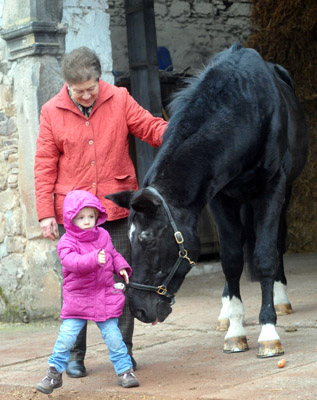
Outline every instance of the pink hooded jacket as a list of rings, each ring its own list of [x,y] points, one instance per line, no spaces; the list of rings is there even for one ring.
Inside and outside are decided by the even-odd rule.
[[[107,218],[106,210],[95,196],[89,192],[81,190],[73,190],[65,198],[63,209],[64,225],[66,232],[61,238],[57,246],[57,250],[63,267],[63,303],[61,314],[61,319],[76,318],[97,321],[104,321],[110,318],[116,318],[121,315],[125,300],[123,290],[113,288],[115,283],[113,273],[122,278],[118,271],[125,268],[129,276],[132,274],[132,269],[123,257],[115,250],[109,233],[104,229],[98,226],[104,223]],[[99,210],[99,216],[94,228],[87,230],[83,230],[73,224],[72,220],[83,207],[93,207]],[[97,255],[101,249],[105,249],[106,259],[106,264],[98,264]]]

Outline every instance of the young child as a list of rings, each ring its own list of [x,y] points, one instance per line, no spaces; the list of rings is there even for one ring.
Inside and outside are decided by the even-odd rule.
[[[118,318],[122,313],[125,297],[122,289],[118,289],[113,277],[113,273],[123,278],[127,284],[132,271],[125,259],[115,250],[109,233],[104,229],[97,226],[104,223],[107,218],[106,211],[97,198],[89,192],[81,190],[74,190],[67,195],[64,202],[63,211],[64,225],[66,232],[61,238],[57,246],[57,250],[63,267],[63,304],[61,312],[62,325],[52,354],[49,358],[47,376],[37,385],[36,390],[49,395],[55,389],[62,386],[62,373],[66,369],[72,347],[86,320],[92,320],[96,322],[108,347],[110,359],[118,376],[118,384],[126,388],[139,386],[139,382],[133,372],[132,363],[118,326]]]

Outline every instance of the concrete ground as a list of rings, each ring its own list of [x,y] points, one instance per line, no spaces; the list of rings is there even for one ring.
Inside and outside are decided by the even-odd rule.
[[[317,254],[301,255],[290,255],[285,257],[290,299],[294,310],[294,314],[279,317],[277,327],[285,352],[285,356],[266,359],[256,358],[259,331],[258,316],[261,301],[259,284],[248,282],[243,276],[241,290],[246,313],[245,320],[250,350],[240,354],[224,354],[222,350],[224,334],[215,330],[217,318],[220,308],[224,278],[218,263],[200,262],[186,279],[177,296],[173,311],[164,323],[153,326],[136,322],[134,341],[134,356],[138,363],[137,375],[142,385],[138,388],[124,389],[117,386],[114,371],[108,359],[107,349],[101,338],[97,327],[91,322],[88,328],[88,349],[86,358],[87,378],[73,379],[64,374],[64,385],[49,396],[37,392],[33,389],[46,373],[47,359],[56,340],[59,327],[59,321],[27,324],[0,324],[0,400],[22,399],[95,400],[115,399],[126,400],[188,400],[266,400],[270,399],[305,400],[317,399]],[[277,367],[277,361],[286,358],[286,366],[281,369]]]

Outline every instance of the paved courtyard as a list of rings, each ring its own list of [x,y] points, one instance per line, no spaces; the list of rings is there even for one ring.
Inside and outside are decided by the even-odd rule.
[[[242,400],[295,399],[310,400],[317,399],[317,254],[289,255],[285,257],[286,269],[289,287],[288,292],[295,314],[278,317],[277,329],[283,343],[285,354],[282,358],[256,359],[259,330],[258,317],[261,301],[259,283],[249,283],[243,276],[241,291],[246,313],[245,320],[250,351],[237,354],[224,354],[222,350],[224,334],[215,330],[216,323],[221,303],[221,296],[224,280],[219,263],[201,261],[186,279],[177,296],[173,311],[164,323],[153,326],[136,322],[134,341],[134,356],[138,363],[137,375],[141,384],[140,388],[124,389],[117,386],[113,368],[108,358],[107,349],[101,338],[97,327],[91,322],[88,328],[88,350],[86,358],[87,378],[71,379],[64,373],[64,386],[49,396],[37,392],[33,389],[45,374],[48,357],[56,340],[60,321],[55,321],[27,324],[0,324],[0,400],[22,399],[97,400],[111,399],[140,400],[196,400]],[[286,358],[286,366],[281,369],[277,367],[277,361]]]

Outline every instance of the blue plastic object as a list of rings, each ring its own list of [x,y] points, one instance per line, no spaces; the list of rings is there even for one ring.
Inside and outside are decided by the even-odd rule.
[[[169,71],[173,71],[173,67],[171,58],[169,50],[165,47],[163,46],[161,46],[157,48],[158,59],[159,69],[162,70]]]

